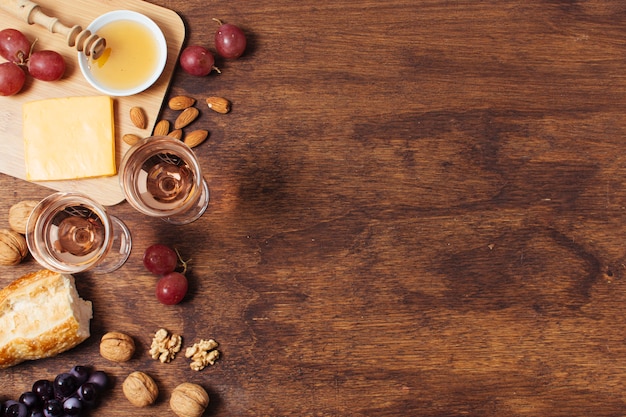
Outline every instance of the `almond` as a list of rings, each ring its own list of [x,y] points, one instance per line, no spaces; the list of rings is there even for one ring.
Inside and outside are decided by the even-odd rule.
[[[181,129],[187,126],[191,123],[197,118],[199,114],[199,110],[193,107],[190,107],[183,110],[179,115],[175,121],[174,125],[174,129]]]
[[[177,96],[170,99],[168,103],[169,108],[173,110],[183,110],[194,105],[196,100],[190,97],[181,95],[182,96]]]
[[[147,127],[147,119],[145,113],[142,108],[138,107],[135,106],[130,109],[130,119],[131,121],[137,128],[144,129]]]
[[[175,129],[168,133],[167,136],[169,136],[179,140],[182,139],[183,133],[182,129]]]
[[[230,101],[222,97],[210,97],[205,100],[209,108],[219,113],[225,114],[229,112],[231,108],[231,104]]]
[[[142,139],[137,135],[133,134],[124,134],[122,138],[125,143],[132,146],[137,143],[137,142]]]
[[[185,136],[184,143],[191,148],[193,148],[199,145],[204,142],[207,138],[210,133],[206,130],[196,130],[189,133]]]
[[[165,136],[169,133],[170,129],[170,122],[164,119],[159,121],[156,125],[154,129],[153,135],[156,136]]]

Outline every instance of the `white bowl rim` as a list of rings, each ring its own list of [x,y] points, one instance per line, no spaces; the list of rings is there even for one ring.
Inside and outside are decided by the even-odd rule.
[[[98,83],[93,78],[88,67],[88,59],[83,52],[78,52],[78,61],[81,72],[90,85],[102,93],[113,96],[128,96],[137,94],[147,89],[155,83],[161,75],[167,62],[167,43],[162,30],[151,18],[139,12],[123,9],[106,12],[94,19],[85,29],[95,33],[103,26],[114,21],[121,20],[129,20],[141,23],[150,29],[155,36],[157,41],[160,53],[159,62],[150,78],[135,87],[127,89],[115,89],[109,88]]]

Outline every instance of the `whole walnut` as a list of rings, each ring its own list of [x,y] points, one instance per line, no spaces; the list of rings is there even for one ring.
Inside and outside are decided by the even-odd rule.
[[[100,344],[100,353],[102,357],[111,361],[118,362],[125,362],[131,359],[135,352],[135,344],[132,337],[122,332],[113,331],[107,333],[102,336]]]
[[[39,202],[34,200],[24,200],[17,203],[10,207],[9,212],[9,219],[8,219],[11,229],[21,234],[26,234],[26,227],[28,219],[33,209],[37,206]]]
[[[28,253],[28,247],[25,238],[20,234],[12,230],[6,229],[0,229],[0,265],[10,266],[19,264],[24,259]]]
[[[174,413],[180,417],[200,417],[206,409],[209,403],[209,396],[202,386],[192,383],[185,382],[177,386],[172,392],[170,399],[170,407]]]
[[[144,407],[153,404],[159,396],[159,390],[157,384],[150,376],[145,373],[138,371],[134,371],[123,381],[122,388],[124,394],[128,400],[132,404],[138,407]]]

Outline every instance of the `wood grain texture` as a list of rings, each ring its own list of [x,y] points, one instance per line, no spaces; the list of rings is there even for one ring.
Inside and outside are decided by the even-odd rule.
[[[201,79],[176,71],[169,95],[187,94],[198,99],[222,95],[233,102],[232,112],[221,116],[199,105],[201,117],[189,127],[209,129],[211,137],[196,150],[211,191],[211,206],[202,218],[189,226],[173,226],[136,214],[126,203],[111,208],[131,229],[135,246],[127,264],[112,275],[79,274],[80,294],[94,302],[93,336],[86,343],[56,358],[18,366],[2,372],[2,396],[15,396],[36,379],[85,361],[108,371],[117,378],[114,389],[94,415],[171,415],[167,403],[171,391],[181,381],[199,382],[213,398],[206,416],[621,416],[625,413],[626,346],[624,342],[626,162],[624,151],[626,100],[626,5],[618,0],[564,1],[555,0],[503,1],[314,1],[258,0],[219,2],[160,0],[153,3],[177,11],[187,23],[187,43],[212,46],[213,17],[241,25],[250,39],[246,55],[236,62],[216,62],[222,71]],[[175,245],[190,261],[190,294],[183,304],[165,308],[153,296],[156,279],[142,268],[143,249],[156,241]],[[152,333],[160,326],[181,333],[187,343],[210,336],[220,342],[223,356],[216,365],[196,374],[182,356],[166,366],[150,360],[147,353]],[[150,373],[162,389],[158,403],[149,410],[135,409],[121,396],[121,380],[134,369]],[[109,330],[126,331],[138,340],[138,353],[129,364],[111,364],[98,356],[98,338]],[[45,197],[49,190],[1,175],[0,214],[21,199]],[[31,259],[17,267],[2,268],[1,284],[37,267]],[[173,121],[177,113],[164,108],[161,116]]]
[[[151,88],[130,97],[114,97],[114,112],[117,167],[129,146],[122,139],[123,134],[132,133],[144,137],[150,135],[159,113],[176,65],[180,49],[185,39],[185,26],[180,16],[172,10],[140,0],[124,1],[120,0],[56,1],[36,1],[46,15],[57,18],[67,26],[79,25],[85,28],[97,17],[110,11],[123,9],[140,12],[152,19],[161,29],[166,37],[168,50],[168,59],[162,74]],[[54,82],[42,82],[29,77],[22,91],[14,96],[3,97],[0,112],[0,133],[2,137],[0,144],[0,172],[22,179],[26,179],[22,126],[22,104],[36,100],[76,96],[88,96],[101,94],[85,80],[78,65],[76,49],[68,46],[64,35],[50,33],[47,27],[28,23],[19,15],[8,14],[3,9],[0,13],[0,27],[20,29],[34,44],[34,50],[54,49],[64,56],[66,64],[66,72],[61,80]],[[105,205],[114,205],[124,200],[124,195],[119,185],[119,178],[115,176],[68,181],[46,181],[39,184],[53,190],[83,192]],[[148,116],[146,129],[137,129],[130,120],[129,111],[132,106],[142,107]]]

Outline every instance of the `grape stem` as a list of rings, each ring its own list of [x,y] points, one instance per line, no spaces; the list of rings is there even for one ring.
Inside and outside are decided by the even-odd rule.
[[[186,274],[187,268],[188,263],[192,260],[190,259],[189,259],[186,261],[184,261],[179,252],[177,248],[175,248],[175,251],[177,255],[181,265],[183,267],[183,271],[181,272],[183,275]]]
[[[32,43],[31,46],[29,53],[29,57],[31,56],[34,50],[35,46],[35,45],[38,41],[38,38],[35,38]]]
[[[33,52],[36,44],[39,38],[35,38],[31,44],[30,49],[27,56],[25,57],[22,50],[21,52],[20,50],[19,57],[20,62],[16,64],[19,65],[23,67],[27,67],[29,59]]]
[[[223,23],[220,19],[214,18],[212,18],[213,21],[217,22],[220,26],[224,24]]]

